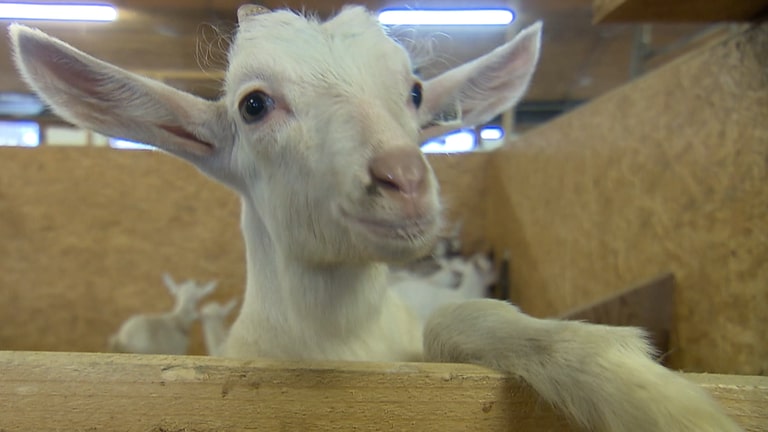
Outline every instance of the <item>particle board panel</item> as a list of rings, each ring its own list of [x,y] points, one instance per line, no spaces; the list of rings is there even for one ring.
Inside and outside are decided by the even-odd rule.
[[[540,316],[556,315],[612,294],[651,275],[671,270],[677,279],[676,308],[677,323],[673,336],[679,342],[670,363],[687,370],[725,373],[764,374],[768,371],[768,337],[764,326],[768,302],[768,81],[768,26],[762,23],[717,44],[692,53],[513,141],[491,159],[487,236],[499,254],[507,249],[511,257],[511,285],[514,299],[528,312]]]
[[[598,23],[639,22],[695,22],[718,21],[745,21],[754,19],[763,13],[768,12],[768,0],[709,0],[705,1],[695,0],[593,0],[594,21]]]
[[[212,299],[224,299],[241,294],[244,277],[244,252],[239,229],[239,199],[223,187],[205,178],[190,166],[159,152],[121,151],[104,148],[40,148],[32,149],[0,148],[0,252],[4,258],[0,264],[0,348],[17,350],[100,351],[105,348],[107,338],[132,314],[168,311],[174,301],[160,280],[166,270],[176,279],[219,280],[219,287]],[[194,330],[196,353],[202,349],[197,326]]]
[[[494,153],[482,152],[476,153],[450,154],[429,154],[428,159],[434,170],[440,184],[446,232],[450,232],[455,223],[461,224],[462,251],[466,254],[485,251],[491,247],[486,237],[485,214],[485,203],[488,197],[487,170]]]
[[[58,431],[65,424],[68,430],[111,431],[233,431],[237,430],[294,431],[300,430],[329,431],[509,431],[511,427],[520,432],[573,431],[561,415],[555,412],[526,385],[514,379],[483,368],[469,365],[414,363],[298,363],[257,360],[246,361],[205,357],[187,357],[65,353],[0,352],[0,429],[7,431]],[[746,431],[762,431],[768,429],[768,378],[718,375],[686,375],[711,393]]]

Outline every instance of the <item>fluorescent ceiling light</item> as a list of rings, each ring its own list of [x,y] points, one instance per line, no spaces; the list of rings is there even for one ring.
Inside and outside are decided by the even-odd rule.
[[[39,123],[32,121],[0,121],[0,146],[10,146],[35,147],[39,145],[40,131]]]
[[[388,9],[380,12],[378,16],[379,21],[385,25],[506,25],[510,23],[515,19],[515,15],[511,10],[505,9],[481,9],[459,10],[420,10],[398,9]]]
[[[29,20],[53,20],[76,21],[114,21],[117,17],[117,9],[111,5],[101,4],[43,4],[21,3],[0,3],[0,19]]]
[[[116,149],[137,150],[154,150],[154,147],[145,144],[122,139],[116,138],[109,138],[109,146]]]
[[[482,129],[480,133],[482,140],[498,140],[504,137],[504,131],[501,127],[495,126],[489,126]]]
[[[431,140],[425,143],[421,146],[421,150],[425,153],[452,153],[472,151],[476,146],[476,139],[474,131],[470,129],[456,131]]]

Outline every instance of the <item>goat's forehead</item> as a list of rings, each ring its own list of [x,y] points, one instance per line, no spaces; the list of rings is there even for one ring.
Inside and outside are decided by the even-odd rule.
[[[346,71],[352,74],[384,72],[388,75],[409,75],[411,67],[410,61],[404,49],[387,35],[372,16],[364,8],[345,8],[340,14],[328,21],[322,22],[286,11],[281,11],[253,17],[241,24],[230,51],[230,64],[227,81],[236,86],[261,75],[280,75],[280,80],[305,80],[307,76],[340,75],[343,79]]]

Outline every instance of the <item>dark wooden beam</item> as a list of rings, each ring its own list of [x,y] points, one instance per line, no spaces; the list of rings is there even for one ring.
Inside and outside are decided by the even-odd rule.
[[[581,320],[599,324],[603,324],[619,326],[634,326],[643,328],[649,332],[653,344],[661,355],[670,351],[670,336],[674,323],[674,295],[675,279],[672,273],[665,273],[640,284],[586,306],[581,307],[564,314],[562,318],[572,320]]]
[[[667,0],[593,0],[594,23],[639,22],[706,22],[729,21],[744,21],[753,20],[768,10],[768,0]]]

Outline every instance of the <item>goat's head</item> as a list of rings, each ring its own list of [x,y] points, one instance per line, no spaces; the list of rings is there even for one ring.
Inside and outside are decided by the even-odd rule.
[[[426,137],[461,126],[481,123],[509,108],[524,94],[538,57],[540,26],[536,25],[522,32],[516,39],[485,56],[424,82],[413,75],[410,60],[402,47],[389,38],[371,15],[359,7],[345,8],[339,15],[323,23],[286,11],[272,12],[246,5],[239,12],[240,28],[231,46],[223,98],[218,101],[206,101],[99,61],[42,33],[18,26],[11,27],[18,67],[28,82],[64,119],[102,133],[151,144],[190,161],[204,171],[240,192],[259,214],[266,230],[283,252],[317,263],[407,259],[427,250],[437,235],[440,211],[436,178],[417,145]]]
[[[182,304],[189,304],[193,306],[201,299],[207,296],[213,292],[217,285],[217,281],[211,281],[205,284],[199,284],[194,280],[188,280],[184,282],[178,283],[167,273],[163,273],[163,281],[170,293],[177,299],[177,303]]]

